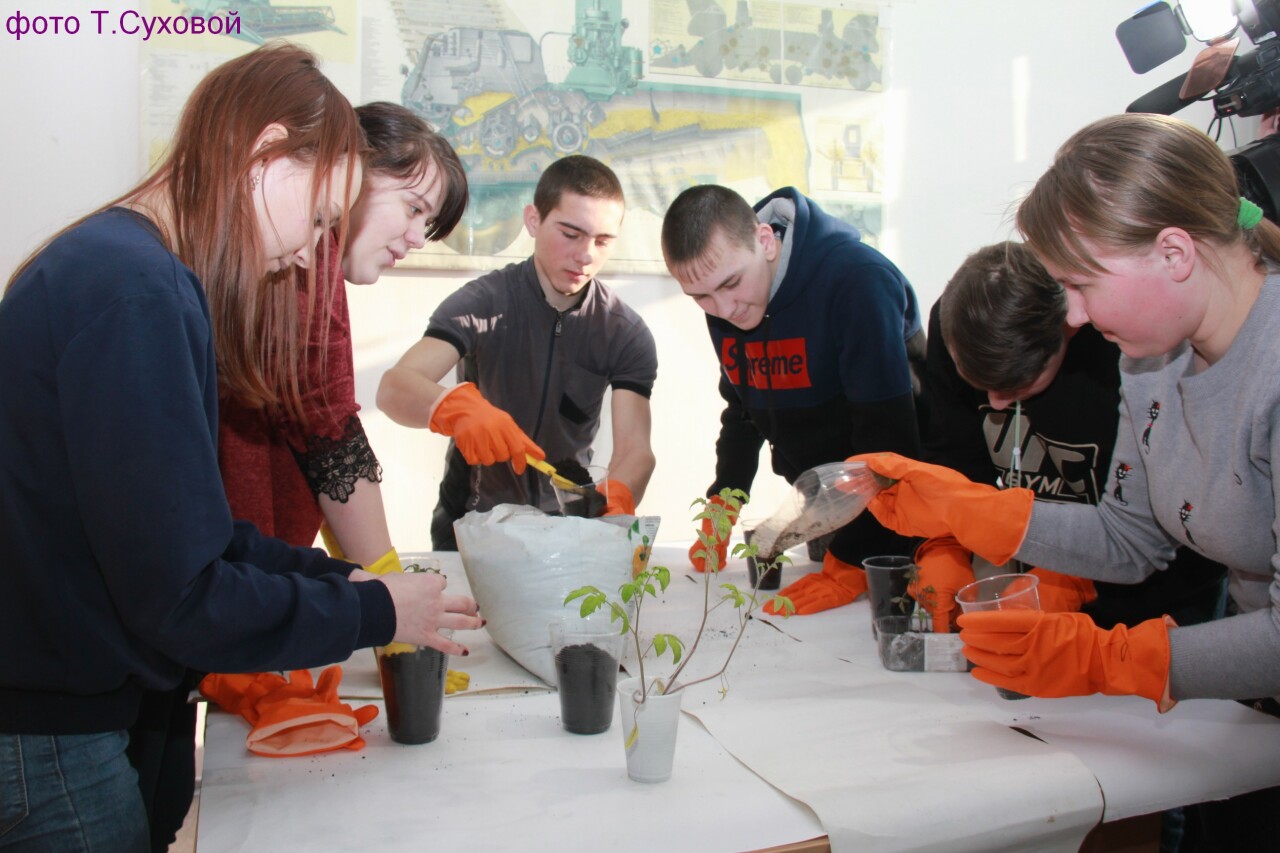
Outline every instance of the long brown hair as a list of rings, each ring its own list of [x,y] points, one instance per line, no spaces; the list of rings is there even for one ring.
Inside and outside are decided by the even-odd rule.
[[[1016,224],[1041,261],[1070,272],[1086,275],[1103,271],[1082,242],[1082,238],[1113,249],[1137,251],[1149,246],[1165,227],[1180,227],[1195,240],[1223,248],[1241,240],[1260,261],[1280,262],[1280,227],[1266,219],[1246,230],[1238,224],[1240,204],[1238,180],[1227,155],[1203,132],[1177,119],[1149,114],[1126,114],[1100,119],[1074,134],[1058,151],[1054,162],[1018,208]]]
[[[286,157],[312,167],[312,210],[328,209],[328,175],[345,160],[346,184],[343,213],[350,208],[352,185],[364,143],[352,105],[321,72],[316,57],[306,49],[284,42],[273,42],[219,66],[206,75],[188,98],[169,149],[150,175],[137,186],[93,213],[161,191],[169,204],[173,226],[170,249],[200,277],[207,295],[215,341],[221,391],[252,406],[278,406],[303,419],[301,381],[305,342],[302,330],[310,327],[317,306],[316,270],[326,267],[327,240],[306,275],[305,317],[300,317],[296,279],[290,270],[267,278],[250,181],[255,165]],[[253,150],[263,131],[276,123],[286,134]],[[346,232],[344,223],[338,229],[337,254],[341,255]],[[9,284],[31,263],[43,246],[18,268]],[[87,216],[60,232],[77,227]]]

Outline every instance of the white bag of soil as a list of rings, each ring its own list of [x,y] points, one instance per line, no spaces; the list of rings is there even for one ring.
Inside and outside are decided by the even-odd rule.
[[[549,516],[532,507],[502,504],[485,513],[470,512],[454,523],[460,557],[490,636],[500,648],[533,674],[554,686],[556,678],[548,628],[552,621],[577,612],[573,605],[565,607],[563,601],[570,592],[585,585],[594,585],[614,599],[620,586],[630,580],[640,550],[655,541],[659,517],[618,516],[594,519]]]

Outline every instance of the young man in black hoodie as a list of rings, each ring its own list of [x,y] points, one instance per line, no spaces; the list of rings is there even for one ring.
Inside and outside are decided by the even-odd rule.
[[[682,288],[707,314],[708,329],[721,366],[720,393],[726,402],[717,443],[716,477],[707,494],[715,497],[724,486],[749,491],[755,476],[762,442],[769,441],[774,471],[791,483],[804,470],[864,452],[892,451],[918,459],[920,449],[915,404],[926,344],[918,304],[910,284],[892,262],[861,240],[858,230],[830,215],[794,188],[781,188],[752,207],[734,191],[718,185],[701,185],[683,191],[666,212],[662,230],[663,258]],[[910,554],[910,541],[880,526],[870,514],[862,514],[832,539],[821,571],[783,590],[804,614],[852,601],[867,588],[860,561],[874,554]],[[704,561],[690,553],[695,569],[704,570]]]

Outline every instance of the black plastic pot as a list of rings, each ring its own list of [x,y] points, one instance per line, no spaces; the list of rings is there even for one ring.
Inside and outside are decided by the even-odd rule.
[[[420,647],[414,650],[391,654],[378,653],[378,662],[386,709],[388,730],[393,741],[403,744],[422,744],[432,742],[439,736],[448,662],[447,655],[435,649]]]
[[[770,591],[779,589],[781,585],[782,570],[780,565],[761,574],[756,557],[747,557],[747,563],[749,584],[754,589]],[[752,541],[754,529],[744,529],[744,542],[749,545]]]

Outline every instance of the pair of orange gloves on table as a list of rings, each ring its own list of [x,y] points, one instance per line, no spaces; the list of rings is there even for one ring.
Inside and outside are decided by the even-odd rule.
[[[340,749],[359,750],[365,745],[359,729],[378,715],[376,706],[368,705],[355,709],[339,700],[338,687],[342,673],[341,666],[331,666],[324,670],[316,684],[308,670],[294,670],[287,679],[275,673],[231,674],[209,674],[199,684],[200,692],[227,712],[241,715],[252,726],[245,744],[252,753],[271,757],[301,756]]]
[[[428,426],[432,431],[452,438],[469,465],[491,465],[508,461],[517,475],[523,474],[526,468],[526,453],[539,460],[545,459],[545,452],[524,433],[508,413],[490,404],[472,383],[464,382],[446,390],[434,404]],[[635,499],[627,486],[619,480],[607,480],[607,503],[605,515],[635,515]]]
[[[1098,628],[1088,616],[1079,612],[1007,611],[974,612],[958,617],[966,657],[977,665],[973,676],[987,683],[1035,696],[1052,697],[1093,694],[1140,695],[1152,700],[1163,713],[1174,705],[1168,691],[1170,659],[1168,628],[1176,626],[1168,616],[1146,621],[1134,627]],[[1019,550],[1030,523],[1035,494],[1027,489],[1000,489],[972,482],[956,471],[887,453],[855,455],[850,461],[863,461],[872,471],[896,482],[873,498],[868,507],[882,525],[904,535],[935,539],[951,537],[959,547],[1001,566]],[[1049,606],[1063,595],[1070,598],[1073,590],[1052,582],[1047,586],[1041,577],[1042,606]],[[957,552],[948,547],[953,570]],[[1086,601],[1088,589],[1076,587]]]

